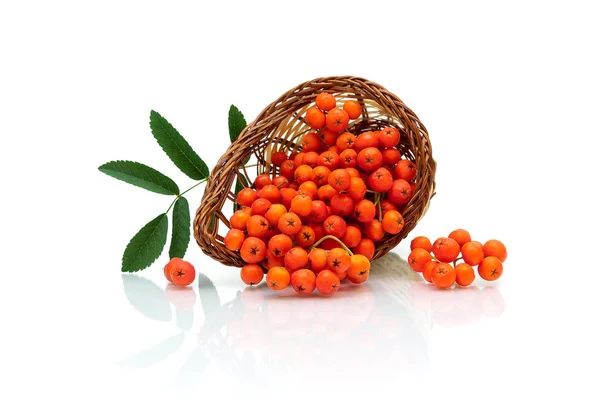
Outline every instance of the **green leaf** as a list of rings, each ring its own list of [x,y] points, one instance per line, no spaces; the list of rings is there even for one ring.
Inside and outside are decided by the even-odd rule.
[[[131,239],[124,252],[122,262],[122,272],[134,272],[145,269],[153,263],[161,254],[166,243],[168,226],[168,218],[164,212],[148,223]]]
[[[208,166],[205,163],[191,147],[187,141],[183,137],[169,122],[156,111],[151,111],[150,120],[150,124],[153,135],[161,147],[172,161],[181,171],[194,180],[201,180],[207,178],[209,174]]]
[[[239,135],[246,126],[247,124],[245,119],[243,115],[239,109],[232,104],[229,110],[228,121],[230,139],[232,143],[239,137]]]
[[[172,235],[169,253],[170,258],[176,257],[183,258],[186,252],[190,239],[190,226],[191,228],[189,206],[188,202],[184,197],[180,197],[176,202],[173,209]]]
[[[143,188],[156,193],[168,195],[176,195],[180,192],[178,187],[173,180],[160,172],[150,167],[140,163],[132,161],[111,161],[100,166],[98,170],[110,176],[133,185]]]

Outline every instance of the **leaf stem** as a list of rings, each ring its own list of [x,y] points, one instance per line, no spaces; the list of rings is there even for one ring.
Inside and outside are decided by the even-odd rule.
[[[191,190],[203,183],[207,181],[207,179],[203,179],[191,187],[186,190],[178,196],[178,197],[182,196]]]
[[[350,256],[354,255],[352,251],[339,239],[336,237],[332,235],[326,235],[311,246],[311,250],[315,249],[316,247],[324,241],[328,239],[331,239],[337,242]]]
[[[207,179],[203,179],[198,182],[180,194],[175,196],[175,199],[174,199],[165,213],[166,214],[169,212],[177,200],[185,194],[187,193],[201,184],[205,182],[206,182]]]

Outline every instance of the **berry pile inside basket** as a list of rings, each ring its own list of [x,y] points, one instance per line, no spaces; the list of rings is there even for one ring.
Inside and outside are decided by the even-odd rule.
[[[311,129],[301,137],[301,151],[288,153],[281,151],[271,152],[268,162],[280,172],[276,175],[259,174],[251,186],[238,191],[236,198],[236,210],[229,220],[231,227],[223,239],[227,249],[237,252],[246,264],[241,268],[241,278],[247,284],[254,285],[263,281],[265,269],[268,288],[279,291],[290,285],[300,294],[310,294],[316,289],[323,294],[335,293],[344,279],[356,284],[364,283],[369,278],[370,266],[377,244],[387,236],[400,234],[404,226],[403,210],[416,188],[417,169],[413,161],[403,157],[397,147],[401,140],[401,132],[394,126],[383,126],[376,130],[363,132],[357,135],[346,131],[349,122],[360,117],[364,109],[358,101],[348,98],[339,107],[333,95],[323,92],[316,95],[316,105],[305,110],[304,121]]]

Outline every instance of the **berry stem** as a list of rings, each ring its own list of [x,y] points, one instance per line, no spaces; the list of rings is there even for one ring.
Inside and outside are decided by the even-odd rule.
[[[337,242],[350,256],[351,256],[355,255],[353,253],[341,240],[334,236],[330,235],[327,235],[323,237],[310,247],[310,251],[314,249],[320,244],[324,241],[328,239],[331,239]]]

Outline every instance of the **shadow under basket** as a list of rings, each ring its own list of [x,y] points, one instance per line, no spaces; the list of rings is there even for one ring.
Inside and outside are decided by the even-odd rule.
[[[251,185],[258,174],[268,174],[273,177],[278,175],[278,168],[271,164],[271,154],[280,150],[288,154],[301,150],[302,137],[312,130],[303,119],[307,109],[315,105],[315,97],[322,92],[331,93],[336,99],[338,106],[351,99],[357,100],[362,105],[362,113],[360,117],[350,122],[346,130],[356,135],[368,131],[374,131],[393,126],[400,130],[401,139],[397,147],[403,157],[416,163],[417,170],[415,190],[408,203],[401,210],[405,223],[401,232],[395,235],[386,234],[382,240],[377,242],[373,260],[385,255],[405,238],[425,214],[435,193],[435,179],[436,163],[432,156],[432,149],[427,130],[415,114],[395,95],[378,84],[359,77],[345,76],[320,78],[305,82],[285,93],[262,111],[255,120],[245,127],[237,139],[221,157],[209,176],[203,198],[194,219],[194,237],[205,254],[225,265],[241,267],[245,264],[238,253],[227,249],[224,244],[224,237],[230,227],[229,220],[235,208],[235,189]]]

